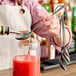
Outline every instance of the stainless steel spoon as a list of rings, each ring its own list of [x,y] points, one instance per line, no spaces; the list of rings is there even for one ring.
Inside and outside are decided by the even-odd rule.
[[[31,32],[21,33],[17,35],[16,39],[19,40],[24,40],[30,37],[33,31],[37,29],[40,25],[39,25],[35,27]]]
[[[36,26],[31,32],[22,33],[17,35],[16,39],[19,40],[24,40],[30,37],[32,32],[37,29],[40,25]],[[54,15],[62,9],[64,8],[64,5],[61,5],[60,8],[59,8],[52,14]]]
[[[17,35],[20,34],[22,33],[14,30],[9,30],[11,29],[7,30],[10,32],[8,33],[17,34]]]
[[[61,30],[63,31],[61,32],[63,35],[63,47],[61,48],[61,52],[63,49],[63,53],[60,54],[60,60],[59,58],[60,66],[65,70],[67,70],[66,66],[69,64],[70,60],[70,58],[68,50],[65,46],[66,45],[64,45],[66,41],[65,36],[64,21],[64,16],[62,16],[61,19],[62,23],[60,29]],[[61,38],[60,37],[60,39],[61,39]]]

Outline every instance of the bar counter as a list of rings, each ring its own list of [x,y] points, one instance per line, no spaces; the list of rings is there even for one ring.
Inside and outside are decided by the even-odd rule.
[[[73,65],[68,65],[67,68],[69,70],[65,71],[63,69],[59,68],[49,69],[51,70],[45,71],[41,71],[41,75],[39,76],[76,76],[76,64],[71,64]],[[12,76],[12,69],[8,69],[10,70],[6,70],[0,71],[0,76]]]

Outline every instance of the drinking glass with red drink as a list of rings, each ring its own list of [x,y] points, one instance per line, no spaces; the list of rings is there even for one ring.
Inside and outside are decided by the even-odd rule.
[[[33,43],[29,43],[29,47],[27,51],[26,48],[25,48],[25,50],[23,51],[23,53],[21,53],[21,54],[19,53],[19,55],[18,54],[13,58],[13,76],[40,76],[40,44],[36,42],[34,43],[34,42]],[[21,52],[22,50],[20,50]],[[25,46],[25,47],[27,47]],[[25,52],[24,52],[25,51]]]

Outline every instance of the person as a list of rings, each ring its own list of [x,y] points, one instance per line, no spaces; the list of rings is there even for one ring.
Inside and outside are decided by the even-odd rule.
[[[53,44],[56,48],[57,49],[60,51],[60,49],[63,45],[63,36],[62,34],[61,38],[62,36],[61,41],[60,43],[60,22],[57,16],[53,15],[54,16],[50,16],[44,8],[40,6],[40,4],[35,0],[0,0],[0,26],[2,25],[10,27],[10,29],[18,31],[26,30],[30,31],[36,27],[36,26],[40,25],[34,32],[39,35],[39,36],[44,37],[48,40],[50,44]],[[13,57],[14,55],[15,57],[16,51],[17,50],[21,50],[18,45],[19,41],[14,38],[16,36],[12,34],[11,34],[7,36],[6,35],[2,36],[0,36],[0,69],[9,68],[11,64],[10,62],[13,62],[11,61]],[[66,38],[65,47],[69,48],[69,46],[71,42],[71,36],[72,38],[71,34],[72,36],[71,32],[67,26],[65,26],[65,34],[66,32],[65,36],[66,34],[65,40]],[[27,42],[27,40],[24,41]]]

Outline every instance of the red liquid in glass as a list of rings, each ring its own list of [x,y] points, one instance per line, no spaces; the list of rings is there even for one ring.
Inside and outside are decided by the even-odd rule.
[[[21,56],[16,56],[13,61],[13,76],[40,76],[40,58],[35,56],[25,55],[19,55]]]

